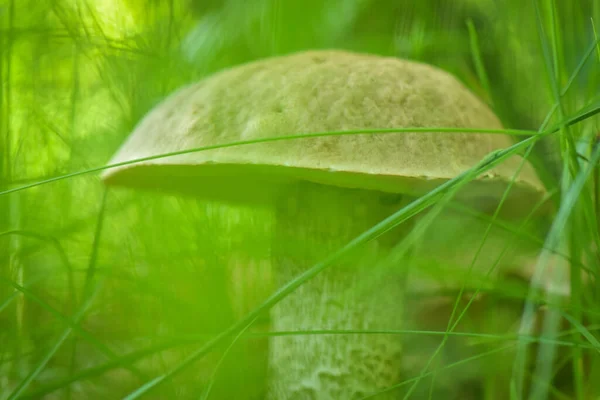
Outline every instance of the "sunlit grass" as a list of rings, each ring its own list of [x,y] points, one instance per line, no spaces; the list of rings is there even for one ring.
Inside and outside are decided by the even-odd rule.
[[[541,250],[529,293],[505,287],[493,288],[499,298],[513,297],[525,303],[520,330],[485,333],[455,330],[472,303],[461,304],[459,290],[444,330],[394,332],[404,336],[439,336],[439,350],[451,338],[467,336],[486,343],[488,350],[442,367],[434,366],[435,352],[422,355],[432,363],[398,386],[411,388],[434,376],[451,375],[459,366],[512,354],[512,398],[592,399],[600,395],[597,329],[600,315],[596,277],[600,239],[598,223],[598,113],[600,109],[600,45],[596,33],[600,10],[596,1],[459,2],[448,8],[440,2],[345,1],[300,3],[265,0],[255,3],[215,1],[192,7],[185,1],[130,0],[121,4],[129,13],[108,10],[109,2],[52,0],[36,1],[6,0],[0,2],[0,151],[0,399],[35,398],[143,398],[234,398],[247,389],[227,382],[239,382],[253,359],[239,348],[275,334],[354,334],[350,332],[304,332],[266,333],[252,330],[252,324],[289,293],[348,253],[417,214],[447,206],[452,192],[475,176],[515,154],[528,154],[552,194],[557,211],[547,223],[547,236],[540,238],[516,225],[507,227],[507,249],[512,241],[529,241]],[[514,136],[515,145],[492,155],[472,170],[402,208],[284,286],[259,294],[256,304],[233,306],[227,295],[226,259],[232,252],[266,258],[267,215],[169,195],[123,191],[106,193],[98,177],[110,156],[141,117],[175,88],[222,68],[258,58],[308,48],[344,48],[424,60],[453,72],[491,105],[509,129],[498,132]],[[569,263],[571,296],[568,303],[545,292],[540,280],[549,261]],[[397,251],[406,252],[420,237],[417,229]],[[486,399],[498,398],[496,382],[486,382]],[[321,132],[312,136],[362,134],[366,132]],[[492,288],[465,288],[466,293],[492,293]],[[377,133],[421,131],[385,127]],[[486,223],[495,228],[505,223],[487,215]],[[531,323],[535,315],[544,317],[542,328]],[[559,361],[569,373],[556,378]],[[224,143],[223,147],[244,146],[255,142]],[[302,140],[301,136],[265,140]],[[431,129],[451,134],[455,129]]]

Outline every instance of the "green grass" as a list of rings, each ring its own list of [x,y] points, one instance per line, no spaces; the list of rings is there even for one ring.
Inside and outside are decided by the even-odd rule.
[[[475,275],[478,263],[489,262],[486,274],[498,270],[519,242],[533,248],[535,273],[528,282],[502,281],[495,287],[464,287],[449,295],[452,300],[446,320],[434,329],[410,329],[392,332],[431,345],[415,375],[398,384],[409,397],[477,365],[484,365],[484,399],[498,399],[503,389],[515,399],[594,399],[600,396],[599,317],[597,273],[600,262],[598,144],[600,101],[600,45],[597,34],[600,4],[592,0],[489,1],[421,2],[384,0],[286,1],[192,1],[0,0],[0,399],[43,398],[234,398],[261,390],[264,365],[257,367],[256,351],[270,335],[383,333],[391,332],[267,332],[262,327],[269,308],[342,257],[423,211],[430,212],[391,256],[401,258],[418,246],[436,212],[450,205],[451,193],[481,172],[517,153],[527,155],[554,197],[555,212],[541,224],[525,218],[512,225],[491,216],[479,215],[483,234],[473,242],[470,267]],[[341,48],[426,61],[452,72],[496,111],[516,144],[490,156],[473,169],[397,211],[279,289],[264,282],[245,287],[254,297],[249,301],[228,297],[230,259],[267,260],[271,215],[263,210],[231,207],[168,194],[105,189],[98,177],[107,161],[142,116],[175,88],[241,62],[309,48]],[[557,261],[569,267],[571,297],[567,301],[543,290],[542,278],[565,280],[544,270]],[[491,308],[510,303],[511,319],[472,319],[476,293],[489,300]],[[489,260],[481,248],[492,230],[505,227],[504,247],[497,259]],[[445,364],[437,364],[447,344],[462,339],[472,351]],[[505,362],[510,372],[500,381],[493,381],[495,364]],[[357,132],[317,132],[313,136],[363,134]],[[379,134],[403,131],[384,127]],[[226,146],[250,145],[240,141]]]

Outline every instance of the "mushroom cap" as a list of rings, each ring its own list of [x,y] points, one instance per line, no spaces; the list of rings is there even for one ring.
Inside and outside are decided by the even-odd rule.
[[[430,65],[394,58],[332,50],[304,52],[261,60],[228,69],[176,91],[147,114],[113,158],[111,164],[177,151],[242,141],[328,131],[361,130],[403,127],[445,127],[491,129],[502,129],[502,125],[490,109],[452,75]],[[102,176],[107,184],[191,193],[208,198],[235,201],[265,201],[287,183],[303,180],[344,187],[419,195],[456,176],[476,164],[492,151],[510,146],[513,142],[508,135],[493,134],[412,132],[408,133],[341,135],[285,140],[221,148],[166,157],[108,169]],[[498,199],[515,174],[521,161],[520,156],[515,156],[471,182],[458,195],[464,198]],[[515,179],[509,198],[521,204],[539,200],[545,189],[528,162]]]

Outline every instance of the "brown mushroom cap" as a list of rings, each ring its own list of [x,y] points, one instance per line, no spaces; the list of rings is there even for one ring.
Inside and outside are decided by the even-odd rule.
[[[150,112],[140,123],[112,160],[111,164],[188,149],[256,139],[328,131],[406,127],[442,127],[502,129],[502,125],[490,109],[451,75],[435,67],[401,59],[337,51],[308,51],[258,61],[228,69],[179,90]],[[347,135],[287,140],[223,148],[174,156],[113,168],[104,172],[103,179],[110,184],[189,192],[209,198],[234,201],[264,200],[286,182],[304,180],[339,186],[418,195],[458,175],[474,165],[492,151],[510,146],[513,142],[508,136],[493,134],[411,132],[407,133]],[[474,198],[498,198],[515,173],[521,159],[515,156],[475,180],[459,195]],[[532,167],[527,163],[515,181],[510,198],[528,204],[540,198],[544,190]]]

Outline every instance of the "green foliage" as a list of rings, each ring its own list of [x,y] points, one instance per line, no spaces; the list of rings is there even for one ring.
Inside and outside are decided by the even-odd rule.
[[[284,290],[275,292],[268,265],[272,217],[270,211],[201,202],[189,197],[123,190],[106,191],[96,173],[81,173],[104,166],[141,117],[174,89],[224,68],[272,55],[317,48],[340,48],[421,60],[449,70],[492,106],[508,128],[543,132],[544,137],[534,135],[479,166],[484,169],[514,153],[528,153],[554,197],[556,212],[545,222],[508,225],[480,215],[495,228],[504,228],[507,252],[514,251],[508,241],[523,241],[535,249],[534,258],[522,259],[515,271],[538,270],[531,286],[506,280],[495,287],[472,288],[503,304],[508,301],[522,318],[520,328],[484,319],[486,338],[473,326],[471,340],[488,346],[473,359],[495,360],[485,355],[509,348],[510,374],[503,383],[489,378],[484,384],[485,399],[499,399],[510,386],[515,400],[535,392],[536,398],[587,399],[599,396],[598,313],[599,186],[597,141],[600,79],[599,2],[592,0],[477,1],[343,0],[324,1],[242,0],[0,0],[0,399],[37,398],[51,393],[58,398],[134,398],[148,392],[149,398],[237,398],[259,394],[263,388],[266,310],[302,283],[351,250],[424,209],[446,204],[441,189],[407,206],[310,269]],[[540,289],[543,277],[562,279],[545,266],[569,266],[571,299],[568,305]],[[435,328],[446,342],[466,305],[457,300],[452,321]],[[420,378],[453,373],[453,364],[432,372],[433,364],[424,363]],[[534,330],[531,319],[541,304],[547,318]],[[415,264],[436,271],[443,262],[420,259]],[[449,235],[463,228],[455,221],[442,227]],[[471,358],[461,354],[452,362],[469,364]],[[465,178],[460,177],[443,188],[450,191]],[[492,264],[500,262],[484,252],[482,259]],[[521,339],[506,336],[507,331],[522,333]],[[482,242],[489,232],[480,229]],[[226,350],[238,333],[236,345]]]

